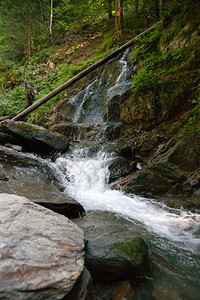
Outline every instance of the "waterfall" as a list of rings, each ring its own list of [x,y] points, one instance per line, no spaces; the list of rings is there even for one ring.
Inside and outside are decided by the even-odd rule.
[[[120,72],[118,76],[114,85],[107,90],[108,99],[114,98],[112,97],[116,96],[121,96],[128,90],[133,86],[133,81],[131,78],[131,70],[129,65],[127,61],[128,49],[127,49],[124,54],[119,61],[119,66]]]
[[[176,242],[180,248],[187,249],[196,252],[200,247],[200,239],[198,235],[200,227],[200,215],[196,213],[192,213],[182,209],[172,209],[158,203],[152,199],[148,199],[134,195],[125,195],[123,192],[115,190],[111,190],[108,185],[109,172],[108,169],[108,162],[112,157],[111,153],[109,155],[102,151],[98,152],[95,156],[89,158],[87,154],[88,148],[84,149],[76,149],[70,154],[58,158],[55,163],[60,172],[63,172],[63,178],[65,178],[66,187],[65,192],[82,204],[87,211],[93,210],[110,211],[121,215],[126,218],[136,221],[153,233],[163,238],[167,238],[169,241]]]
[[[131,69],[130,65],[127,61],[127,57],[129,50],[126,50],[124,54],[121,57],[113,59],[104,66],[99,69],[98,73],[94,72],[92,76],[92,79],[88,80],[89,82],[82,90],[68,100],[67,104],[69,109],[68,113],[70,122],[81,124],[95,124],[109,121],[107,117],[105,121],[107,113],[109,102],[113,97],[117,96],[121,96],[127,92],[132,86],[133,82],[131,78]]]
[[[81,116],[81,114],[84,114],[84,111],[83,106],[87,99],[88,98],[93,95],[94,92],[93,92],[92,88],[94,84],[97,80],[96,78],[92,83],[87,86],[82,92],[81,90],[82,95],[84,92],[84,96],[82,97],[82,101],[79,106],[78,106],[74,116],[73,122],[78,122]],[[74,96],[74,100],[75,102],[75,98]]]

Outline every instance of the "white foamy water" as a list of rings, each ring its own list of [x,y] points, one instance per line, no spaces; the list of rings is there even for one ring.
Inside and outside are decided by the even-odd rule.
[[[78,107],[74,116],[73,122],[77,122],[80,117],[83,110],[83,106],[85,102],[89,96],[94,94],[93,87],[93,86],[97,80],[96,78],[92,83],[87,86],[84,90],[79,93],[80,94],[84,92],[84,95],[82,101]],[[76,99],[77,95],[73,97],[70,101],[73,101],[73,99]]]
[[[131,70],[129,64],[128,66],[127,57],[129,50],[127,49],[119,61],[119,69],[121,70],[118,76],[114,85],[108,89],[107,94],[108,98],[112,98],[114,96],[120,96],[122,95],[133,86],[133,81],[130,77]]]
[[[84,150],[78,151],[76,150],[72,155],[61,157],[56,160],[56,164],[60,171],[63,171],[66,188],[66,193],[71,196],[83,205],[86,210],[93,210],[110,211],[140,222],[143,225],[150,231],[160,236],[179,243],[182,248],[197,250],[198,246],[200,246],[200,239],[198,236],[198,230],[200,230],[200,215],[196,213],[192,213],[181,209],[171,209],[165,206],[159,204],[155,201],[134,195],[128,196],[121,192],[116,190],[111,190],[107,184],[109,175],[107,162],[110,158],[105,153],[101,152],[94,158],[88,158],[84,157]]]

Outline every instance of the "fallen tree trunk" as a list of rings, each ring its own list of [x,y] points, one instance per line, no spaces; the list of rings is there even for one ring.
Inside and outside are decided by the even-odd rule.
[[[128,48],[133,45],[134,41],[139,37],[143,35],[147,32],[155,28],[160,22],[158,22],[135,37],[120,47],[116,50],[112,52],[108,55],[90,66],[73,77],[40,99],[27,108],[23,111],[16,115],[12,120],[19,120],[33,111],[43,104],[76,82],[96,69],[104,64],[117,55],[124,51]]]

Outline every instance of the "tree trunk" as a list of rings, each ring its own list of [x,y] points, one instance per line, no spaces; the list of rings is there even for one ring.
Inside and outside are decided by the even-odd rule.
[[[110,21],[112,18],[112,0],[108,0],[108,15]]]
[[[138,14],[138,0],[135,0],[134,6],[136,7],[134,7],[135,13],[137,16]]]
[[[31,56],[31,51],[32,37],[31,38],[32,34],[32,19],[30,14],[29,19],[29,25],[28,40],[28,58],[32,57]]]
[[[159,0],[159,16],[161,16],[163,8],[163,4],[164,0]]]
[[[123,25],[123,0],[116,0],[115,11],[115,28],[116,34],[120,34],[122,33]]]
[[[51,6],[50,19],[50,35],[52,38],[52,30],[53,16],[53,0],[51,0]]]

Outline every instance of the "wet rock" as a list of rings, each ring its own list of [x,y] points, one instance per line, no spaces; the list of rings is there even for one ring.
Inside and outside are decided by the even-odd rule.
[[[85,268],[84,269],[79,279],[72,290],[70,292],[67,296],[62,299],[64,300],[93,300],[93,294],[92,283],[92,279],[89,271]]]
[[[83,229],[87,241],[86,248],[86,259],[85,257],[86,266],[91,273],[94,280],[99,280],[103,281],[108,280],[117,280],[132,277],[137,277],[145,274],[148,264],[148,251],[147,246],[143,239],[138,236],[133,224],[122,219],[118,219],[113,213],[103,212],[93,212],[80,219],[75,221],[78,226]]]
[[[7,174],[1,171],[0,172],[0,181],[9,181],[9,178]]]
[[[120,282],[116,289],[112,292],[110,299],[113,300],[123,300],[126,296],[128,293],[131,287],[130,283],[127,281],[124,281]]]
[[[21,146],[17,145],[13,145],[13,144],[8,143],[4,145],[6,146],[4,147],[7,147],[17,151],[22,151],[23,150]]]
[[[66,197],[62,197],[64,198],[61,204],[57,200],[56,203],[42,202],[34,202],[55,212],[63,215],[71,219],[72,218],[76,218],[81,217],[84,211],[85,211],[81,204],[74,200]]]
[[[150,133],[148,133],[141,136],[141,138],[138,143],[137,147],[137,151],[142,158],[148,157],[150,155],[151,151],[156,149],[162,139],[159,135],[154,132]]]
[[[54,167],[46,160],[31,154],[19,152],[10,148],[0,146],[0,161],[11,163],[20,167],[26,167],[30,168],[32,167],[37,168],[39,172],[46,174],[47,178],[52,181],[53,181],[55,185],[59,188],[59,190],[63,191],[64,189],[62,182],[62,178],[58,176],[55,176],[54,169]]]
[[[182,186],[181,184],[185,179],[184,175],[176,170],[171,166],[167,164],[162,163],[159,163],[146,167],[138,171],[123,178],[111,185],[112,189],[121,187],[123,191],[130,193],[134,193],[140,195],[150,197],[154,196],[159,195],[171,194],[179,192],[179,195],[182,191]],[[180,184],[174,190],[172,189],[176,184]]]
[[[122,156],[128,159],[129,160],[133,160],[135,158],[134,147],[131,145],[128,146],[126,145],[118,149],[117,150],[118,155]]]
[[[113,97],[112,98],[107,100],[106,108],[106,114],[104,116],[104,121],[108,122],[109,121],[115,121],[119,122],[120,120],[120,105],[121,99],[118,95]]]
[[[9,143],[13,144],[17,143],[17,141],[15,137],[7,132],[6,133],[2,131],[5,131],[5,129],[3,129],[3,125],[2,127],[0,123],[0,145],[6,145],[4,144]]]
[[[55,150],[60,151],[64,151],[69,148],[69,143],[67,138],[59,133],[51,132],[40,126],[35,125],[20,121],[17,121],[6,120],[1,123],[1,125],[5,132],[7,132],[17,138],[18,142],[26,151],[38,153],[48,153]]]
[[[121,130],[122,124],[120,123],[110,122],[108,123],[107,123],[104,129],[104,133],[103,133],[105,140],[110,141],[112,141],[118,138],[119,138]]]
[[[73,287],[82,272],[84,264],[84,249],[83,232],[77,226],[66,218],[40,206],[33,203],[26,198],[7,194],[0,194],[1,223],[0,232],[0,298],[12,300],[19,299],[62,299]]]
[[[94,124],[85,124],[71,123],[67,122],[64,124],[56,124],[51,127],[52,131],[55,131],[60,133],[64,135],[70,140],[75,141],[79,141],[83,139],[90,139],[88,138],[91,134],[93,141],[95,138],[95,133],[99,131],[98,124],[92,125]]]
[[[55,177],[53,170],[47,161],[28,154],[18,152],[9,148],[4,147],[0,147],[0,160],[2,171],[0,171],[0,188],[1,192],[12,193],[21,196],[29,197],[30,200],[47,208],[53,211],[64,215],[69,218],[77,218],[81,216],[84,211],[84,209],[81,204],[66,195],[60,191],[62,183]],[[2,181],[9,181],[9,184],[6,184]]]
[[[109,164],[109,171],[110,173],[109,182],[112,182],[118,179],[119,178],[127,175],[133,171],[136,170],[136,164],[135,162],[131,162],[126,159],[127,158],[121,157],[115,157]]]
[[[197,188],[200,188],[200,170],[199,170],[197,171],[190,176],[187,181],[188,181],[188,182],[191,186],[191,187],[199,189]]]
[[[193,210],[194,209],[200,209],[200,198],[198,194],[195,193],[189,197],[177,196],[159,197],[156,198],[156,201],[161,202],[165,204],[169,207],[175,208],[177,209],[181,209],[181,208]]]
[[[187,136],[187,135],[180,134],[170,139],[167,143],[160,145],[160,146],[155,154],[155,158],[152,160],[152,164],[153,163],[160,161],[167,162],[179,167],[179,169],[185,172],[192,172],[196,171],[199,167],[200,161],[199,155],[200,149],[200,140],[194,135]]]

